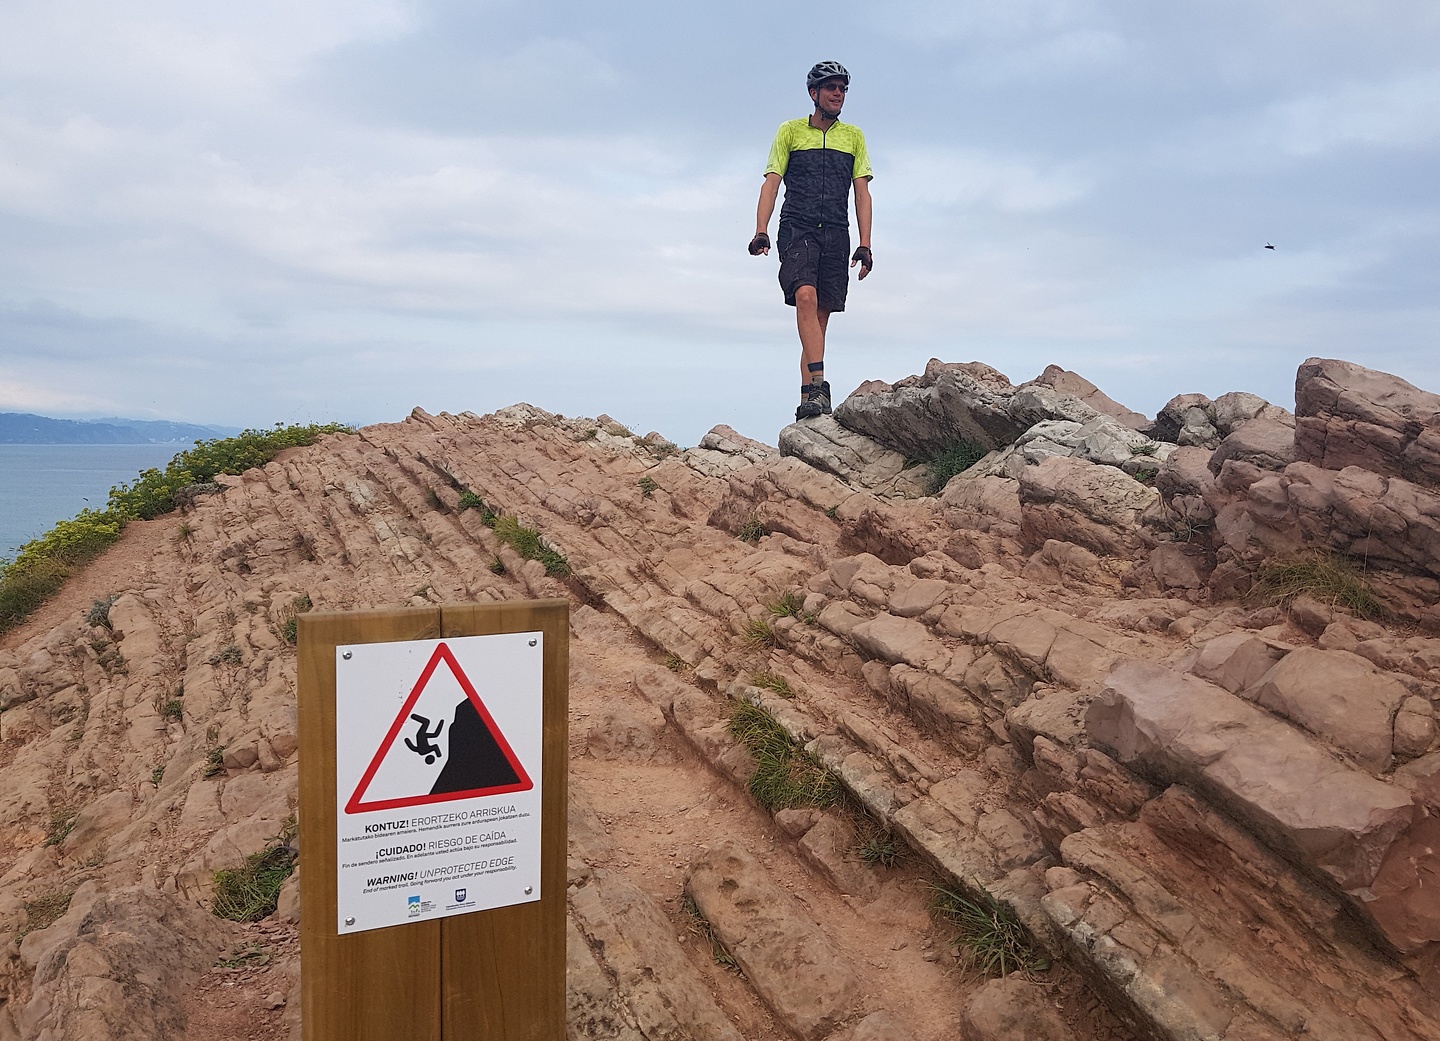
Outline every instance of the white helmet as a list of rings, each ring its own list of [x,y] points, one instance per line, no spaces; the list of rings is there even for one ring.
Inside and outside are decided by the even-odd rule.
[[[850,81],[850,75],[843,65],[834,61],[823,61],[813,66],[806,76],[807,92],[826,80],[836,78],[841,78],[848,88]]]

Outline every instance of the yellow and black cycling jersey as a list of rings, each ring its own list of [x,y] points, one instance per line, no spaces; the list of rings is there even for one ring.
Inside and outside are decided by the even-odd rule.
[[[854,179],[873,177],[863,133],[856,126],[836,121],[826,131],[812,126],[806,117],[785,122],[780,126],[771,148],[765,172],[781,175],[785,185],[785,195],[780,222],[798,227],[848,227],[849,193]]]

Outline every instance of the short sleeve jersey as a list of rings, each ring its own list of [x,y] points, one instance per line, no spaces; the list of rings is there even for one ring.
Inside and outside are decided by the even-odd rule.
[[[785,196],[780,221],[799,227],[848,227],[849,192],[854,179],[873,176],[863,133],[855,126],[837,121],[824,131],[810,125],[808,118],[789,120],[780,126],[771,148],[765,172],[780,174],[785,184]]]

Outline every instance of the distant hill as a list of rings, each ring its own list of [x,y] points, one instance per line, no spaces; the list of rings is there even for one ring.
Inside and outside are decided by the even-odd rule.
[[[238,428],[199,425],[165,421],[144,421],[110,417],[91,421],[66,420],[21,413],[0,413],[0,444],[188,444],[201,440],[232,436],[240,432]]]

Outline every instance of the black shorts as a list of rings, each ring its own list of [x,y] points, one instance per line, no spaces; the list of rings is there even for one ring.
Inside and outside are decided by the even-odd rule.
[[[782,224],[778,230],[777,244],[780,260],[779,281],[788,305],[794,306],[796,288],[807,285],[816,287],[819,310],[826,312],[841,312],[845,310],[848,282],[850,243],[848,227],[832,227],[796,229]]]

